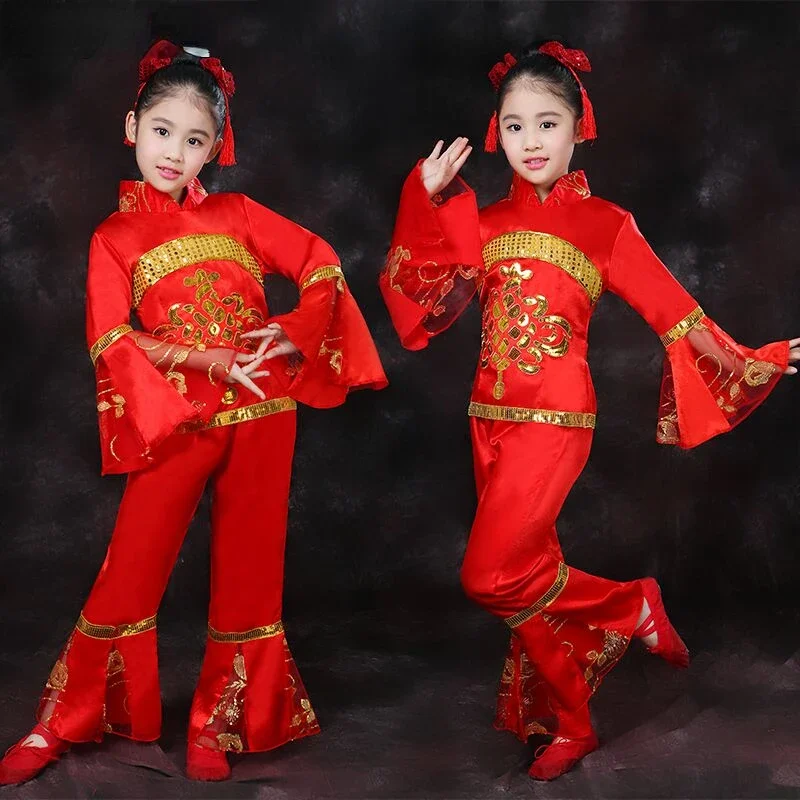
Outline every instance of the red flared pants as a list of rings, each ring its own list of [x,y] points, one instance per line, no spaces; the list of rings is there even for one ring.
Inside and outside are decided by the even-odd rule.
[[[106,731],[149,742],[160,736],[161,712],[156,643],[156,613],[188,526],[208,481],[212,487],[211,593],[207,648],[191,711],[189,739],[219,750],[264,751],[318,731],[318,725],[288,648],[281,620],[284,553],[291,468],[295,437],[295,412],[290,410],[235,424],[171,436],[158,452],[157,462],[147,469],[130,474],[107,555],[78,622],[51,673],[39,707],[39,719],[58,737],[74,742],[99,740]]]
[[[566,498],[589,457],[593,430],[530,422],[519,423],[470,418],[478,498],[478,507],[461,572],[465,592],[488,611],[504,619],[512,630],[511,646],[501,681],[495,726],[512,731],[524,740],[533,733],[585,734],[586,730],[570,730],[571,722],[607,673],[624,653],[641,612],[643,595],[639,581],[619,583],[590,575],[565,565],[554,525]]]

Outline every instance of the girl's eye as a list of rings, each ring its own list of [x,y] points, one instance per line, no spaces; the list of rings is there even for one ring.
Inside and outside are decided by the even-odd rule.
[[[556,127],[557,123],[556,123],[552,121],[546,121],[542,122],[540,127],[544,130],[548,130],[552,129]]]
[[[194,137],[190,137],[187,142],[192,146],[198,146],[202,145],[202,142],[198,139]]]
[[[507,128],[507,130],[515,132],[517,132],[521,131],[521,125],[516,123],[511,123]]]
[[[165,136],[169,135],[169,133],[165,128],[161,127],[156,127],[158,128],[154,128],[154,130],[157,134],[157,135],[162,137]]]

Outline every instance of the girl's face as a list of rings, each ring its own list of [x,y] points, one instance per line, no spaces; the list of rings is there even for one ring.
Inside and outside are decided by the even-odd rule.
[[[576,116],[566,103],[541,84],[533,84],[520,81],[508,92],[498,115],[500,140],[509,163],[516,173],[525,180],[533,184],[541,201],[547,196],[557,180],[568,171],[575,144],[579,142]]]
[[[169,194],[177,203],[181,201],[185,187],[197,176],[203,166],[214,158],[222,144],[216,135],[216,124],[208,107],[189,91],[167,96],[140,114],[138,121],[132,111],[126,116],[126,133],[135,146],[136,161],[145,181],[158,190]]]

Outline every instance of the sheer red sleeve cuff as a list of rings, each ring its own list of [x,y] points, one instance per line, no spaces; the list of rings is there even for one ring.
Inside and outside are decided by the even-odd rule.
[[[380,288],[394,325],[404,346],[411,350],[424,349],[431,337],[447,329],[463,311],[476,291],[482,272],[482,263],[477,205],[474,193],[460,178],[456,178],[444,193],[431,200],[423,186],[419,164],[405,181],[388,259],[380,278]]]
[[[787,341],[776,342],[754,350],[738,344],[697,308],[661,337],[666,348],[657,433],[657,442],[688,448],[696,446],[721,433],[727,432],[742,421],[762,403],[774,388],[787,366],[789,346]]]

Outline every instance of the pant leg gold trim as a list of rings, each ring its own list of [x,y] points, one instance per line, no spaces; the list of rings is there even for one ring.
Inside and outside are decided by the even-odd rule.
[[[470,402],[468,412],[469,416],[493,420],[517,422],[537,422],[568,427],[595,428],[596,414],[585,412],[575,412],[513,407]]]
[[[563,590],[566,585],[569,575],[569,567],[562,561],[559,565],[556,580],[549,590],[533,605],[506,619],[505,622],[511,629],[519,626],[538,614],[554,602]]]
[[[337,285],[341,290],[345,277],[341,267],[337,265],[327,265],[314,270],[302,281],[299,288],[301,292],[319,281],[336,278],[337,279]]]
[[[117,326],[101,336],[97,340],[91,347],[89,353],[92,362],[96,363],[97,359],[102,352],[114,343],[133,330],[129,324],[122,324]]]
[[[666,347],[678,341],[689,333],[689,332],[705,315],[703,310],[698,306],[688,315],[660,337],[662,344]]]
[[[156,615],[132,624],[110,625],[96,625],[91,623],[81,614],[75,628],[88,637],[98,639],[113,639],[136,635],[156,628]]]
[[[296,401],[288,397],[272,399],[255,404],[215,413],[207,423],[185,423],[178,428],[180,433],[188,433],[236,424],[257,419],[277,413],[293,410],[297,407]]]
[[[242,643],[277,636],[285,631],[281,620],[270,625],[256,628],[242,632],[219,632],[210,625],[208,627],[208,637],[215,642],[228,643]]]

